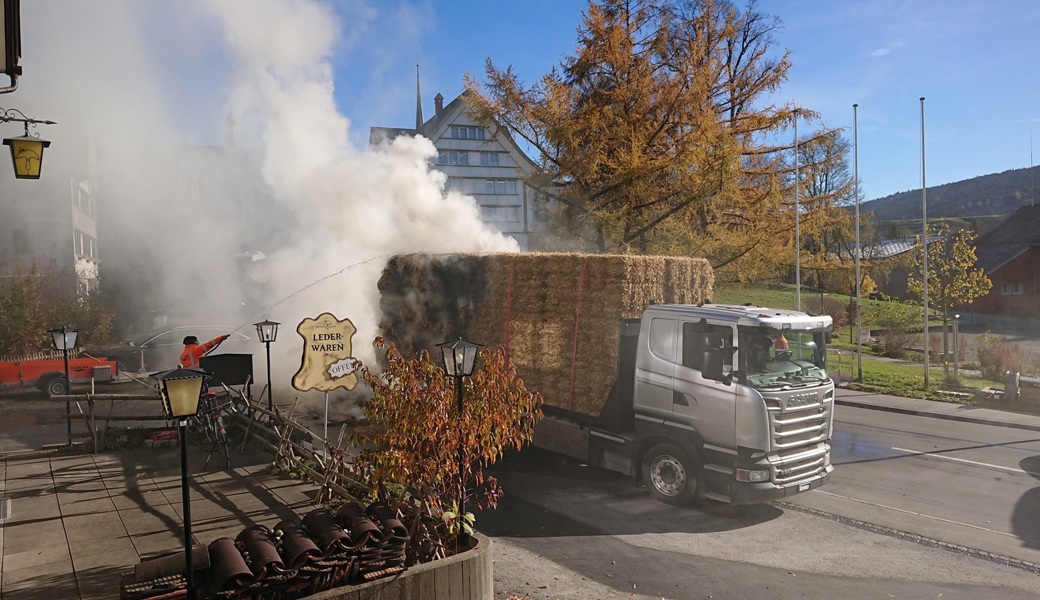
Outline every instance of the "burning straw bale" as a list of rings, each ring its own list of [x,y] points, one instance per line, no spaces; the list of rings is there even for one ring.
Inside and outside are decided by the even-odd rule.
[[[709,300],[714,282],[712,270],[705,260],[673,257],[560,253],[523,253],[482,255],[407,255],[391,258],[379,282],[382,312],[381,331],[407,356],[424,348],[435,353],[437,343],[463,337],[490,347],[505,346],[529,388],[542,392],[546,404],[597,417],[616,379],[619,320],[638,317],[651,302],[694,303]]]

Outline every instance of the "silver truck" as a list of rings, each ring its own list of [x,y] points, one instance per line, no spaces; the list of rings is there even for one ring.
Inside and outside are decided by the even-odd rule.
[[[589,464],[641,478],[654,498],[670,504],[683,504],[701,497],[734,504],[759,503],[821,487],[831,475],[830,444],[833,427],[834,385],[826,370],[826,347],[833,326],[831,317],[748,305],[703,304],[699,305],[650,305],[640,318],[620,321],[618,379],[598,418],[590,418],[546,405],[544,418],[536,427],[533,445],[572,456]]]

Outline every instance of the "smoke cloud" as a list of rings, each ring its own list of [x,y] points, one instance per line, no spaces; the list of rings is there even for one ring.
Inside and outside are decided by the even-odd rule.
[[[429,140],[403,137],[375,150],[350,143],[352,124],[336,109],[332,54],[343,32],[339,13],[311,0],[231,0],[142,2],[131,0],[47,0],[22,4],[24,77],[11,101],[38,117],[59,121],[45,133],[51,140],[43,175],[96,182],[102,286],[114,286],[146,325],[155,310],[185,324],[232,324],[249,334],[253,322],[268,318],[283,323],[278,340],[271,346],[275,396],[301,395],[289,388],[289,380],[300,364],[303,342],[294,327],[304,319],[327,311],[356,324],[355,356],[370,362],[379,313],[376,282],[386,258],[396,253],[517,251],[515,242],[482,224],[474,199],[444,191],[445,176],[427,166],[436,149]],[[243,300],[241,274],[244,264],[263,282],[261,296]],[[371,18],[372,7],[358,4],[358,18]],[[257,348],[257,376],[264,377]]]

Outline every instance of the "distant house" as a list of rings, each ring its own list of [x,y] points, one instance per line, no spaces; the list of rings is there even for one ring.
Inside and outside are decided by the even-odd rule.
[[[887,260],[894,260],[917,248],[917,237],[904,237],[881,240],[875,244],[864,246],[862,258],[868,260],[882,261]],[[893,298],[903,300],[909,298],[907,283],[909,275],[909,268],[904,264],[897,264],[884,276],[877,275],[873,277],[877,286],[877,292]]]
[[[993,285],[988,295],[975,301],[971,307],[973,311],[981,314],[1028,317],[1040,317],[1040,206],[1022,206],[998,224],[976,240],[977,264],[991,280]]]
[[[920,296],[909,292],[908,283],[911,273],[912,267],[909,262],[910,252],[920,252],[918,236],[884,239],[874,244],[864,245],[862,259],[880,262],[889,261],[894,263],[885,275],[871,274],[877,285],[877,292],[894,299],[901,300],[919,300]],[[943,240],[943,236],[933,234],[928,244],[934,244]],[[920,277],[919,273],[913,276]]]
[[[479,124],[466,114],[466,91],[445,106],[441,93],[435,97],[435,115],[424,121],[420,100],[417,96],[416,125],[414,129],[379,127],[370,128],[370,146],[385,142],[401,135],[420,135],[431,140],[439,152],[431,165],[447,174],[446,189],[470,195],[475,199],[484,222],[516,240],[522,250],[539,249],[538,235],[545,230],[548,219],[548,200],[525,183],[525,178],[535,171],[536,165],[520,148],[504,128]]]

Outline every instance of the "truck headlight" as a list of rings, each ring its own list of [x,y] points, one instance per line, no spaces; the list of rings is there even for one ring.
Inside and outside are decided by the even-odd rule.
[[[768,482],[770,479],[770,472],[767,470],[758,470],[736,469],[736,478],[738,481],[749,482]]]

